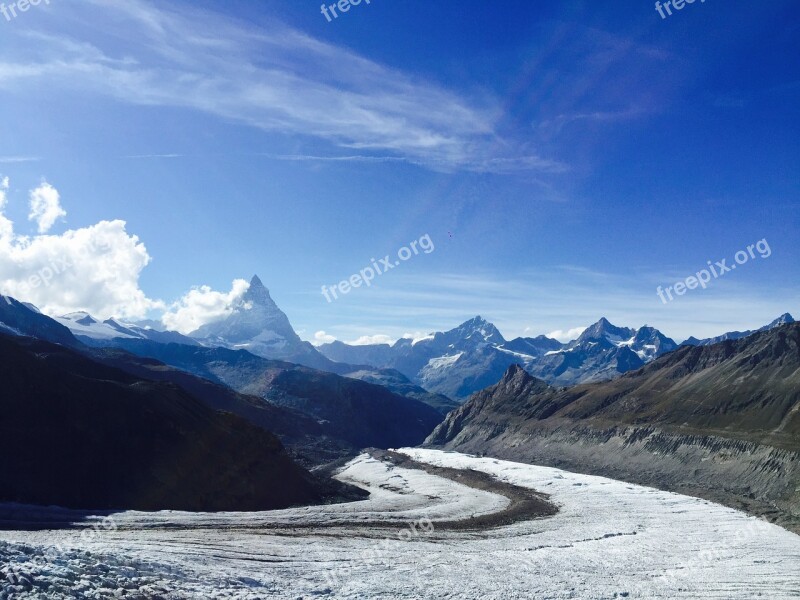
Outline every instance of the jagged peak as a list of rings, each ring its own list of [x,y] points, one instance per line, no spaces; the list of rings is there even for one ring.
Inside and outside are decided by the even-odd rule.
[[[519,364],[512,364],[507,369],[499,382],[499,386],[513,382],[525,382],[529,380],[535,380],[536,378],[531,375]]]
[[[464,322],[454,329],[446,333],[457,333],[460,335],[468,337],[474,333],[479,333],[487,341],[504,343],[505,341],[500,332],[493,323],[488,321],[479,315],[478,315]]]
[[[795,321],[793,317],[790,313],[786,312],[773,321],[770,326],[780,325],[790,323],[794,323]]]
[[[456,329],[465,329],[469,328],[471,329],[489,326],[494,327],[494,325],[479,315],[476,316],[460,324]]]
[[[271,297],[268,289],[257,275],[254,275],[251,279],[249,287],[243,296],[244,302],[252,302],[257,304],[273,306],[274,302]]]
[[[632,334],[633,330],[616,326],[611,323],[606,317],[601,317],[598,321],[590,326],[579,336],[578,341],[581,342],[597,338],[607,334],[626,336],[627,334]]]

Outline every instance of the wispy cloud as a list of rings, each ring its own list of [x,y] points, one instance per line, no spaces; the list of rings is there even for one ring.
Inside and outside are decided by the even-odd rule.
[[[395,156],[350,155],[332,156],[302,155],[301,154],[289,155],[261,154],[263,156],[275,160],[298,162],[410,162],[407,158]]]
[[[121,158],[138,159],[163,159],[184,158],[188,156],[183,154],[143,154],[141,155],[130,155],[124,156]]]
[[[49,85],[113,97],[122,102],[149,106],[184,107],[271,132],[325,141],[335,148],[358,150],[359,154],[336,157],[276,156],[278,160],[402,160],[436,170],[467,170],[481,172],[511,172],[534,171],[557,173],[567,170],[566,165],[499,141],[496,124],[502,112],[500,103],[486,95],[469,97],[323,41],[275,21],[258,28],[220,14],[158,5],[144,0],[91,0],[62,6],[62,17],[71,17],[70,22],[103,22],[106,37],[87,32],[86,40],[77,41],[73,32],[53,21],[54,32],[25,34],[36,39],[36,52],[0,60],[0,90],[45,82]],[[137,155],[137,158],[172,158],[172,154]]]
[[[566,114],[561,114],[549,119],[543,121],[538,124],[539,129],[547,132],[553,134],[559,133],[565,126],[578,122],[610,123],[626,121],[645,116],[648,112],[640,108],[633,107],[615,111],[602,111],[582,112]]]
[[[12,164],[28,162],[35,162],[41,160],[39,157],[19,156],[0,156],[0,164]]]

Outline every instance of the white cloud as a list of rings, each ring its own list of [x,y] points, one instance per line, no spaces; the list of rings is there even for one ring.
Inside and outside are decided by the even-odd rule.
[[[413,345],[420,341],[426,339],[432,338],[432,334],[419,331],[412,333],[404,333],[402,336],[403,339],[411,339]]]
[[[327,334],[324,330],[320,330],[314,334],[314,338],[313,345],[318,346],[327,343],[333,343],[337,338],[331,335]]]
[[[191,333],[206,324],[221,320],[230,314],[249,288],[249,283],[243,279],[237,279],[232,282],[231,290],[227,292],[219,292],[206,285],[194,287],[178,301],[172,304],[162,317],[163,324],[169,329],[186,334]]]
[[[586,329],[586,327],[576,327],[566,330],[556,330],[546,334],[547,337],[555,339],[563,343],[571,341],[575,339],[581,335]]]
[[[374,335],[365,335],[361,336],[355,340],[347,342],[350,345],[358,346],[362,345],[383,344],[393,344],[395,340],[388,335],[380,334]]]
[[[101,318],[113,317],[142,318],[149,310],[161,307],[161,303],[148,298],[138,285],[139,274],[151,259],[145,247],[135,235],[127,234],[125,221],[105,221],[58,235],[19,236],[14,232],[13,225],[3,214],[6,205],[9,180],[5,176],[0,182],[0,292],[34,304],[47,314],[58,315],[78,310],[85,310]],[[39,190],[45,206],[41,215],[45,222],[53,215],[53,206],[58,206],[58,192],[54,187],[42,185]]]
[[[55,223],[57,219],[66,216],[66,211],[61,207],[60,200],[60,194],[53,186],[44,181],[40,186],[30,191],[30,209],[29,220],[36,221],[39,233],[45,233],[50,230]]]

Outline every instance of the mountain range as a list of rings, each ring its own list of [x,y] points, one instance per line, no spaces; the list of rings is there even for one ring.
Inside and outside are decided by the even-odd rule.
[[[429,445],[587,472],[702,496],[766,516],[798,531],[800,525],[800,324],[789,323],[736,340],[730,339],[709,346],[683,346],[611,381],[558,388],[528,374],[520,365],[511,366],[498,384],[474,394],[463,406],[451,412],[426,440]]]
[[[636,369],[677,348],[678,344],[653,327],[644,326],[637,329],[616,326],[603,317],[582,332],[577,339],[564,343],[543,335],[506,340],[493,324],[479,315],[446,332],[436,332],[417,340],[401,339],[392,344],[352,345],[337,341],[316,348],[299,337],[258,276],[253,276],[246,291],[224,318],[203,326],[188,335],[141,324],[127,324],[111,318],[101,322],[85,312],[61,316],[56,321],[69,329],[81,343],[95,347],[120,347],[141,355],[144,350],[170,364],[170,354],[148,343],[242,350],[263,359],[284,361],[383,386],[394,394],[423,402],[445,415],[473,393],[497,382],[511,364],[520,364],[530,374],[558,387],[613,379]],[[739,339],[755,332],[730,332],[707,340],[690,338],[681,345],[706,345],[729,339]],[[792,316],[786,313],[757,332],[793,322]],[[201,361],[190,368],[185,364],[175,365],[205,377]]]
[[[0,301],[0,323],[6,323],[5,330],[18,336],[29,336],[71,348],[91,360],[143,378],[169,382],[197,395],[209,408],[233,413],[278,435],[294,457],[309,466],[350,455],[367,446],[388,447],[419,444],[444,415],[440,407],[435,409],[414,396],[424,399],[437,398],[398,378],[387,387],[291,363],[262,358],[244,350],[233,350],[222,347],[209,348],[195,343],[176,343],[147,339],[135,328],[123,326],[125,335],[109,338],[107,332],[115,327],[85,316],[54,320],[11,298]],[[409,396],[393,393],[389,387],[402,387]],[[80,339],[64,324],[78,323],[74,330]],[[93,337],[86,336],[87,328]]]
[[[543,336],[505,340],[495,325],[478,316],[445,333],[438,332],[417,341],[402,338],[393,345],[352,346],[339,342],[321,345],[319,351],[332,360],[344,362],[362,362],[375,367],[395,369],[423,388],[459,400],[497,381],[511,364],[521,364],[526,371],[555,385],[573,385],[579,383],[613,378],[640,367],[658,357],[677,348],[677,344],[654,328],[645,326],[638,329],[618,327],[603,318],[584,331],[578,339],[565,343]]]
[[[701,495],[796,526],[799,437],[798,424],[798,334],[800,328],[787,313],[756,332],[731,332],[717,338],[676,343],[653,327],[621,328],[602,318],[566,344],[544,336],[506,340],[493,324],[478,316],[453,329],[395,343],[357,346],[336,342],[316,348],[300,340],[257,276],[246,293],[226,317],[189,335],[166,331],[152,323],[131,324],[75,312],[55,320],[12,298],[0,296],[0,340],[6,385],[0,405],[6,415],[0,429],[19,448],[26,448],[26,439],[45,440],[34,452],[0,465],[1,499],[88,507],[152,507],[214,510],[276,506],[354,496],[358,493],[304,470],[352,455],[368,445],[384,448],[428,444],[581,470]],[[129,480],[104,476],[108,457],[117,454]],[[164,457],[192,456],[200,464],[193,473],[177,472],[185,463]],[[76,439],[80,442],[49,465],[45,459]],[[260,482],[253,486],[231,485],[254,474]],[[280,478],[288,481],[285,492],[273,491]]]
[[[252,277],[248,289],[223,318],[186,335],[140,324],[125,324],[113,319],[100,321],[85,313],[75,313],[58,318],[84,344],[98,347],[115,346],[141,353],[141,341],[246,351],[261,358],[285,361],[384,386],[395,394],[423,402],[445,414],[473,393],[497,382],[511,364],[521,364],[527,372],[553,385],[566,386],[612,379],[639,368],[678,347],[677,343],[656,329],[645,325],[637,329],[617,326],[602,318],[586,329],[577,339],[564,343],[543,335],[506,340],[493,324],[479,315],[446,332],[435,332],[419,340],[401,339],[393,344],[351,345],[339,341],[315,347],[299,338],[286,315],[276,304],[258,275]],[[739,339],[755,332],[730,332],[707,340],[688,338],[683,345],[706,345],[729,339]],[[794,320],[787,313],[757,331],[766,330]]]

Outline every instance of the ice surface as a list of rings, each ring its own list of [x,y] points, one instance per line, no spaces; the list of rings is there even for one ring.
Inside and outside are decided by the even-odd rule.
[[[508,504],[506,499],[419,471],[393,467],[363,455],[351,462],[339,477],[371,490],[369,500],[347,504],[256,513],[125,512],[112,515],[116,529],[87,534],[85,529],[0,532],[0,565],[29,577],[14,588],[31,598],[79,597],[250,598],[697,598],[796,598],[800,596],[800,537],[747,515],[702,500],[610,480],[547,468],[431,450],[403,449],[407,455],[430,464],[481,471],[549,494],[561,509],[558,515],[480,532],[459,532],[418,526],[427,518],[447,521],[500,510]],[[87,517],[75,512],[52,509],[58,518],[77,521]],[[363,522],[406,523],[400,531]]]

